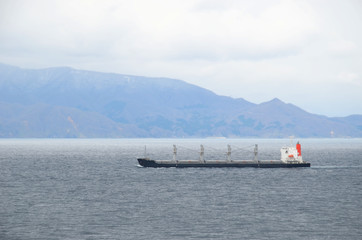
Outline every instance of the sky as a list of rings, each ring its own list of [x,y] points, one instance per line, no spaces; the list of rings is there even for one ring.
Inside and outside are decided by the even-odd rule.
[[[79,69],[154,77],[165,77],[179,79],[210,90],[220,95],[244,99],[254,103],[266,102],[276,97],[287,103],[291,103],[309,112],[333,117],[355,114],[362,114],[362,0],[300,0],[292,1],[252,0],[114,0],[98,1],[92,0],[0,0],[0,62],[25,68],[41,68],[67,66]]]

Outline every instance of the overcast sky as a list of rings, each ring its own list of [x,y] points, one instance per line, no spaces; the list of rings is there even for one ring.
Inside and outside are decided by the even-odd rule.
[[[352,114],[362,114],[362,0],[312,0],[308,1],[232,0],[121,0],[114,1],[39,0],[0,0],[0,62],[26,68],[39,68],[61,66],[68,66],[79,69],[156,77],[167,77],[179,79],[209,89],[218,94],[244,99],[256,103],[268,101],[276,97],[285,102],[294,104],[309,112],[332,116],[346,116]]]

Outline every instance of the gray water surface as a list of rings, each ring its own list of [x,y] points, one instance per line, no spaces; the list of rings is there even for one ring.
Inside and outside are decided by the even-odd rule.
[[[281,139],[97,139],[1,139],[0,144],[0,239],[161,239],[362,239],[362,139],[301,139],[303,158],[312,164],[312,168],[284,169],[225,169],[221,168],[209,169],[196,168],[186,169],[156,169],[139,167],[136,158],[144,155],[144,146],[147,145],[147,156],[157,159],[172,159],[172,144],[177,144],[179,159],[198,159],[199,144],[205,144],[205,159],[226,159],[227,143],[233,147],[232,159],[253,159],[253,143],[259,143],[259,159],[279,159],[279,148],[289,144],[289,140]]]

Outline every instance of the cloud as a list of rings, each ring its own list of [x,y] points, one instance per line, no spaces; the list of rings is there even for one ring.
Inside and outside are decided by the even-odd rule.
[[[213,8],[200,8],[200,4],[205,4],[205,0],[197,4],[186,4],[173,9],[167,8],[168,15],[151,16],[141,11],[144,17],[135,22],[136,28],[140,27],[142,34],[154,49],[158,51],[162,58],[178,60],[208,60],[212,61],[242,59],[260,59],[292,54],[300,50],[305,42],[318,30],[313,20],[313,12],[306,6],[289,2],[282,2],[268,8],[264,7],[252,12],[238,6],[219,8],[220,2]],[[144,46],[146,53],[149,45],[145,43],[140,47]],[[151,12],[157,12],[157,8],[150,7]],[[157,57],[157,52],[152,54]]]
[[[352,55],[358,51],[357,43],[356,45],[353,41],[343,39],[341,40],[337,40],[328,42],[327,47],[327,51],[332,55],[334,55],[338,57],[348,56]]]
[[[47,51],[52,50],[75,55],[93,54],[97,56],[110,54],[115,52],[118,56],[127,58],[134,57],[146,58],[150,55],[154,58],[177,59],[209,59],[213,60],[244,59],[259,59],[283,55],[294,54],[317,29],[313,20],[313,13],[307,5],[297,4],[293,2],[281,2],[270,7],[262,7],[251,12],[244,8],[236,6],[222,9],[217,8],[220,4],[214,2],[215,8],[219,11],[200,9],[200,5],[206,5],[205,1],[108,1],[104,2],[94,1],[24,1],[20,4],[7,2],[9,10],[1,29],[7,39],[4,39],[7,49],[15,49],[19,47],[36,49],[38,51]]]

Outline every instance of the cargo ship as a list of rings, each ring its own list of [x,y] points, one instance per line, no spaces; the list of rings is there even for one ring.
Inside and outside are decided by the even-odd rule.
[[[227,158],[226,160],[204,160],[204,148],[202,144],[200,147],[200,156],[198,160],[177,160],[177,149],[176,145],[173,145],[173,160],[153,160],[146,157],[137,159],[139,164],[144,167],[161,168],[168,168],[172,167],[179,168],[206,168],[204,167],[213,168],[225,168],[229,167],[236,168],[252,167],[257,168],[286,168],[305,167],[309,167],[312,165],[308,162],[305,162],[302,157],[301,150],[301,144],[298,142],[295,147],[291,146],[280,148],[281,156],[280,160],[258,160],[258,145],[256,144],[254,148],[254,159],[250,160],[231,160],[231,147],[232,146],[228,145]]]

